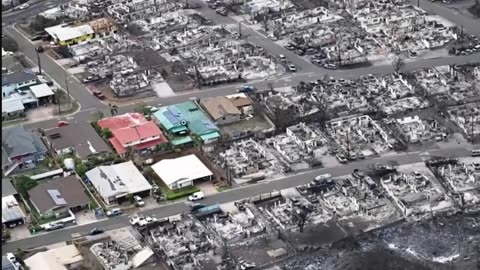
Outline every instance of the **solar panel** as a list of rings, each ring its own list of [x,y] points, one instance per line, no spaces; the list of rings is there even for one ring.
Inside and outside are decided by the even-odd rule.
[[[180,114],[180,113],[175,106],[170,106],[166,108],[168,109],[167,110],[171,112],[174,116],[179,116]]]
[[[168,120],[172,125],[176,125],[179,121],[178,120],[171,112],[167,111],[163,112],[163,114]]]
[[[48,193],[52,199],[55,203],[57,205],[67,205],[67,203],[64,198],[63,198],[58,190],[47,190]]]
[[[211,121],[207,120],[202,120],[202,122],[206,128],[214,130],[218,129],[217,128]]]

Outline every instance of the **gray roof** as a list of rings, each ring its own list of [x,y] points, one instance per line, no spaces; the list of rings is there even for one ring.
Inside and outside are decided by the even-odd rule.
[[[17,84],[23,82],[29,81],[37,79],[37,76],[33,74],[27,73],[23,71],[19,71],[21,72],[16,72],[2,75],[2,86],[7,85],[13,84]]]
[[[19,72],[23,70],[24,68],[22,64],[18,60],[15,56],[5,55],[7,56],[2,56],[2,68],[6,68],[9,72]]]
[[[68,148],[73,147],[80,158],[86,158],[92,155],[103,153],[111,153],[112,151],[105,141],[100,136],[90,124],[86,122],[71,124],[66,126],[45,130],[46,139],[50,142],[55,150],[62,150]]]
[[[2,256],[2,270],[16,270],[15,266],[5,257],[7,256]]]
[[[2,197],[10,195],[13,195],[18,193],[17,191],[11,182],[11,179],[9,178],[2,178]]]
[[[2,131],[2,147],[6,154],[10,158],[28,154],[43,153],[47,151],[46,147],[38,136],[34,134],[30,131],[25,130],[24,126],[15,126],[15,127],[4,129]]]
[[[79,179],[76,176],[72,175],[63,178],[59,178],[48,181],[42,181],[34,188],[28,191],[29,196],[31,201],[36,207],[42,213],[56,207],[63,206],[68,206],[68,208],[84,205],[90,203],[90,201]],[[50,194],[52,190],[57,190],[65,201],[67,205],[59,204],[55,200]]]

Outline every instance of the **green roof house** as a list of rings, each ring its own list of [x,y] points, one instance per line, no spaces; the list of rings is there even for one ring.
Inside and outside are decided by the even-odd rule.
[[[175,146],[187,144],[192,142],[192,138],[191,135],[194,135],[204,143],[209,143],[217,140],[220,136],[219,129],[197,105],[191,101],[162,107],[156,112],[153,115],[154,120],[163,127],[166,132],[172,137],[170,141]]]

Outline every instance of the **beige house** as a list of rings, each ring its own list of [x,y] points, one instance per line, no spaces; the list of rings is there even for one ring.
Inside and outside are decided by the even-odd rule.
[[[207,112],[218,125],[223,125],[233,123],[239,121],[242,114],[240,110],[235,106],[233,104],[231,100],[225,97],[221,96],[216,98],[206,99],[201,101],[201,105],[204,107]]]

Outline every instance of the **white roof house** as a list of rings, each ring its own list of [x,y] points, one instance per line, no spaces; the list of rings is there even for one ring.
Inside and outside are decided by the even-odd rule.
[[[25,108],[21,100],[17,98],[4,98],[6,99],[2,99],[2,114],[5,113],[11,113],[23,111],[25,110]]]
[[[75,245],[68,245],[37,253],[34,255],[24,260],[25,264],[31,270],[43,270],[47,269],[52,270],[62,270],[73,269],[81,265],[84,259],[80,252]]]
[[[211,179],[213,173],[198,159],[196,155],[192,154],[187,156],[181,157],[174,159],[164,159],[151,166],[154,171],[171,190],[176,189],[184,187],[193,185],[193,181],[198,179],[207,178]]]
[[[116,199],[124,197],[128,194],[134,194],[151,190],[153,188],[150,184],[137,168],[131,160],[126,162],[107,166],[99,166],[87,172],[86,175],[88,179],[93,185],[107,204],[115,203]]]
[[[33,85],[29,87],[33,94],[37,99],[54,95],[54,93],[52,89],[46,84],[44,83],[45,84]]]
[[[62,25],[52,26],[54,27],[45,28],[45,31],[51,36],[59,41],[65,41],[80,37],[86,35],[93,34],[94,32],[90,25],[81,25],[74,27],[70,27],[66,24],[60,24]]]

